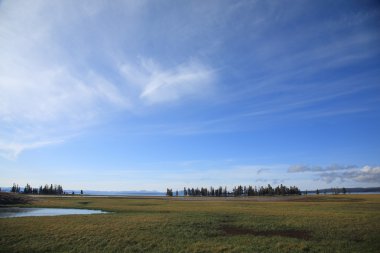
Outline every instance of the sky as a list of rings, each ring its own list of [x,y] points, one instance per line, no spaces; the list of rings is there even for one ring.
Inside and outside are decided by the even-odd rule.
[[[186,187],[252,185],[296,185],[303,190],[330,187],[365,187],[380,186],[380,7],[379,1],[358,0],[316,1],[309,0],[237,1],[217,0],[199,1],[116,1],[94,0],[88,1],[0,0],[0,186],[11,186],[14,182],[22,185],[61,184],[66,189],[111,190],[152,190],[163,191],[167,188],[180,189]]]

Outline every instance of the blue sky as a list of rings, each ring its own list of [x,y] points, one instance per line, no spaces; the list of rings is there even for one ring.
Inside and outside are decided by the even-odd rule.
[[[336,186],[357,187],[379,186],[380,176],[380,11],[378,1],[180,1],[46,1],[0,1],[0,186],[9,186],[13,183],[38,185],[48,183],[61,184],[67,189],[120,190],[159,190],[198,186],[218,186],[282,184],[300,186],[303,190]]]

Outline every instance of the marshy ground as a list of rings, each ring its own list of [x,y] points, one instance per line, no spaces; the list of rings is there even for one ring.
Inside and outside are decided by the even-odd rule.
[[[13,218],[0,220],[0,252],[380,252],[380,195],[322,195],[318,196],[227,198],[186,198],[144,197],[96,197],[92,196],[56,197],[34,197],[33,201],[19,206],[99,209],[113,212],[108,214]]]

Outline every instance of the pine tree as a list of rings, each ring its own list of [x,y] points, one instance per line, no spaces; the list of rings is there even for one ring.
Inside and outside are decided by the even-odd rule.
[[[167,191],[166,196],[172,197],[173,196],[172,189],[167,188]]]
[[[28,194],[32,193],[32,189],[30,185],[27,183],[27,184],[24,188],[23,194],[24,192],[24,194]]]
[[[13,185],[11,189],[11,192],[15,193],[16,191],[16,186],[14,182]]]

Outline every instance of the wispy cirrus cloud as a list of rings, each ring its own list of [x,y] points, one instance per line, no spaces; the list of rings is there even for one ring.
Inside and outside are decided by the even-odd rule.
[[[91,125],[99,120],[99,115],[103,114],[110,108],[129,108],[128,98],[124,97],[117,86],[92,68],[87,67],[80,73],[75,69],[80,68],[80,62],[84,55],[75,55],[77,61],[70,57],[72,50],[64,45],[65,41],[59,41],[56,32],[59,26],[63,32],[65,30],[59,14],[65,12],[67,6],[62,6],[62,10],[43,1],[37,1],[32,4],[22,1],[18,2],[2,2],[0,10],[0,39],[1,48],[0,57],[0,156],[15,159],[23,150],[43,147],[49,145],[61,143],[84,127]]]
[[[210,67],[195,58],[169,67],[165,66],[152,58],[139,57],[137,61],[128,61],[128,64],[118,65],[115,59],[115,51],[122,52],[122,60],[134,57],[127,53],[129,48],[139,50],[133,41],[127,44],[126,50],[118,43],[126,38],[124,34],[101,29],[93,30],[94,25],[99,24],[99,15],[103,15],[105,11],[112,11],[113,5],[105,5],[100,1],[88,4],[69,2],[52,5],[44,1],[37,1],[32,4],[25,1],[18,2],[2,2],[0,12],[0,96],[0,156],[15,159],[23,150],[37,148],[63,142],[90,126],[98,125],[106,115],[119,112],[130,112],[140,107],[166,103],[192,97],[204,96],[210,88],[216,75]],[[140,12],[144,4],[130,2],[125,6],[125,20],[139,20],[132,12]],[[134,22],[127,22],[131,24],[124,29],[132,32]],[[62,15],[67,16],[63,20]]]
[[[23,66],[15,66],[10,62],[6,67],[0,66],[0,120],[1,124],[0,131],[0,139],[2,143],[0,147],[0,154],[6,157],[17,157],[24,149],[30,149],[63,142],[68,135],[72,135],[84,128],[97,123],[101,116],[111,109],[127,109],[130,105],[128,98],[122,96],[117,87],[101,76],[94,73],[89,73],[79,79],[65,68],[61,67],[39,65],[31,67],[26,67],[29,63],[31,66],[34,62],[24,62]]]
[[[145,103],[150,105],[168,102],[177,101],[184,98],[193,96],[197,97],[204,96],[211,93],[212,85],[215,81],[215,73],[211,68],[199,62],[192,60],[168,69],[164,69],[156,62],[152,59],[140,58],[139,64],[122,64],[120,67],[120,71],[126,80],[128,85],[136,89],[139,100],[140,99]]]
[[[325,11],[324,4],[314,3],[290,5],[286,2],[247,2],[209,1],[201,4],[189,1],[181,6],[167,2],[158,4],[147,1],[117,1],[107,4],[103,1],[78,2],[72,1],[53,3],[46,1],[2,1],[0,11],[0,137],[3,144],[0,150],[6,156],[14,156],[21,153],[22,147],[39,147],[53,143],[56,138],[64,141],[87,127],[103,121],[104,115],[149,110],[158,106],[185,103],[194,98],[205,98],[213,104],[218,104],[219,108],[206,107],[194,118],[160,122],[146,120],[146,126],[138,125],[136,132],[180,134],[216,133],[249,130],[266,121],[288,119],[309,119],[371,112],[375,106],[371,99],[362,99],[357,95],[364,91],[374,95],[378,80],[378,69],[366,68],[361,71],[341,71],[347,67],[352,68],[374,60],[379,54],[378,46],[380,37],[370,24],[377,20],[378,10],[368,8],[363,11],[344,11],[318,19],[305,18],[304,13],[314,13],[309,10]]]
[[[45,140],[40,142],[36,141],[34,141],[30,143],[4,143],[0,142],[0,155],[8,159],[12,160],[16,159],[19,154],[24,151],[29,149],[33,149],[50,145],[53,145],[58,144],[63,142],[63,140],[55,139],[57,140]]]

